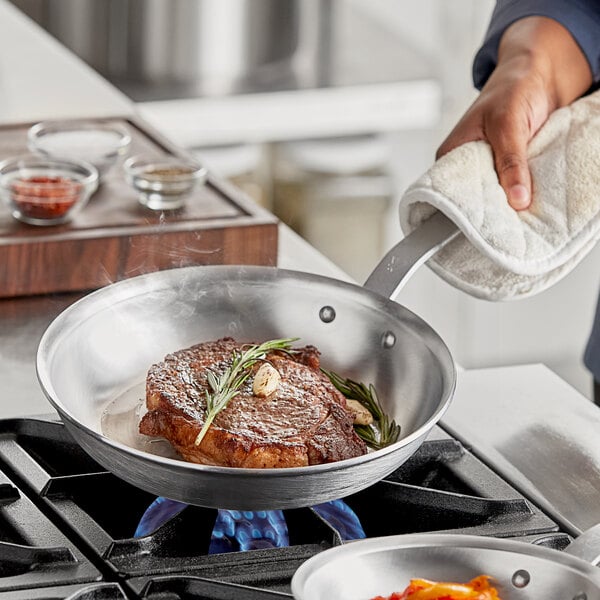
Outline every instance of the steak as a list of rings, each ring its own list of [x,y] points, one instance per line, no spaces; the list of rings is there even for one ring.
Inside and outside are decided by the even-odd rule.
[[[292,467],[333,462],[365,454],[368,448],[354,430],[352,414],[346,409],[346,399],[320,370],[319,350],[312,346],[295,349],[292,354],[273,350],[265,358],[279,372],[280,380],[276,390],[265,398],[252,394],[252,372],[225,408],[219,412],[199,444],[194,444],[204,422],[206,407],[205,393],[210,390],[206,374],[208,369],[219,375],[232,364],[233,352],[243,346],[230,337],[215,341],[201,343],[168,355],[149,369],[146,381],[146,404],[148,411],[141,419],[139,429],[142,434],[166,438],[184,460],[203,464],[250,468]],[[254,372],[261,366],[260,362],[253,367]]]

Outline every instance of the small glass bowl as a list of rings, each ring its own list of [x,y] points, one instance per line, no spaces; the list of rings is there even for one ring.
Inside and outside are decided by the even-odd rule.
[[[141,204],[153,210],[172,210],[181,208],[185,203],[186,199],[193,191],[196,185],[206,182],[207,175],[207,169],[199,163],[191,159],[173,156],[159,158],[143,156],[135,156],[125,160],[124,169],[127,181],[138,192],[138,199]]]
[[[67,222],[86,205],[92,193],[98,188],[98,172],[93,165],[80,161],[52,160],[33,155],[26,155],[8,159],[0,163],[0,194],[6,203],[15,219],[33,225],[55,225]]]
[[[48,121],[36,124],[28,130],[28,147],[30,151],[54,159],[81,160],[92,164],[98,171],[100,176],[104,175],[119,159],[128,153],[131,143],[131,137],[125,128],[117,124],[89,122]]]

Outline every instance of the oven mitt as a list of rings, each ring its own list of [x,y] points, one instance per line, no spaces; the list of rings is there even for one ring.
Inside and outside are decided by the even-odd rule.
[[[494,301],[524,298],[542,292],[568,274],[592,249],[600,235],[600,90],[554,112],[529,144],[528,159],[533,182],[533,199],[529,209],[517,212],[510,207],[495,171],[491,149],[487,141],[470,142],[450,152],[434,163],[432,167],[406,191],[400,202],[400,220],[403,233],[408,234],[435,211],[440,210],[456,223],[462,232],[427,263],[435,272],[452,285],[476,297]]]

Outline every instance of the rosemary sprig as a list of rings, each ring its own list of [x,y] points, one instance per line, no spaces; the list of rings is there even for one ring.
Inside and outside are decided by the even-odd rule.
[[[231,365],[221,374],[217,374],[208,368],[206,375],[210,390],[205,390],[206,410],[206,417],[202,428],[195,441],[195,445],[199,445],[216,416],[228,405],[229,401],[239,393],[240,388],[249,376],[251,367],[259,361],[263,360],[268,353],[275,350],[290,352],[291,344],[300,338],[286,338],[270,340],[259,345],[244,345],[240,351],[234,350]]]
[[[322,368],[321,370],[326,374],[332,383],[346,398],[358,401],[370,411],[373,416],[375,422],[374,426],[370,425],[354,425],[355,431],[367,444],[375,449],[380,449],[397,441],[402,428],[387,416],[384,412],[379,401],[375,388],[371,383],[368,387],[364,384],[344,378],[333,372]]]

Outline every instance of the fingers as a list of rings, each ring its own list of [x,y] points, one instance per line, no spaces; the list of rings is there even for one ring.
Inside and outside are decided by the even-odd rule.
[[[533,135],[549,115],[543,90],[531,89],[532,83],[526,79],[512,84],[507,93],[505,85],[496,84],[491,78],[487,86],[436,151],[436,160],[467,142],[485,140],[490,144],[493,154],[495,167],[500,184],[504,190],[509,204],[514,210],[524,210],[530,206],[532,197],[532,181],[527,160],[527,146]],[[521,89],[521,85],[529,86],[525,90]]]
[[[525,210],[531,205],[532,185],[526,154],[528,134],[520,135],[512,123],[503,123],[499,131],[503,132],[504,138],[491,132],[488,136],[488,140],[492,148],[495,166],[500,183],[506,194],[509,205],[515,210]],[[436,152],[436,160],[449,152],[465,143],[486,138],[481,133],[481,129],[476,126],[466,127],[458,127],[445,139]],[[505,138],[508,131],[509,137]]]
[[[494,156],[495,167],[498,175],[500,184],[505,192],[510,206],[517,211],[526,209],[531,205],[532,191],[532,183],[526,155],[528,140],[526,136],[516,134],[508,138],[495,139],[492,135],[490,142]]]

